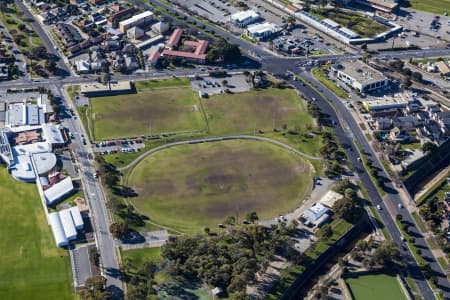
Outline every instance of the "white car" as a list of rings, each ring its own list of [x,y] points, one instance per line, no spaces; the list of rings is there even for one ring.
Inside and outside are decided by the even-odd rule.
[[[381,206],[380,205],[376,205],[377,209],[380,210],[381,210]]]

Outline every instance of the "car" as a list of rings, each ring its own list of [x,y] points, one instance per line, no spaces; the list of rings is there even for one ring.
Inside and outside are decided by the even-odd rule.
[[[399,203],[398,206],[400,209],[403,208],[403,204]]]
[[[382,209],[380,205],[376,205],[377,209],[380,210]]]
[[[361,157],[357,157],[357,161],[359,162],[363,161],[361,159]]]
[[[310,99],[314,102],[316,102],[318,100],[314,97],[313,97]]]

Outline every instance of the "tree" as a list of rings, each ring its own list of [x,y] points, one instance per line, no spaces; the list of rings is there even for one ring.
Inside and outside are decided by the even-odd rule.
[[[332,236],[333,234],[333,230],[330,224],[327,224],[323,226],[322,231],[322,235],[324,238],[328,238]]]
[[[228,41],[222,38],[218,38],[215,42],[212,43],[210,49],[207,53],[207,60],[212,63],[220,61],[230,61],[239,59],[241,57],[241,53],[239,48],[237,45],[229,43]]]
[[[236,224],[236,220],[235,216],[227,216],[224,222],[225,224],[230,225],[234,225]]]
[[[419,72],[413,72],[411,76],[412,80],[417,82],[421,82],[423,77],[422,78],[422,74]]]
[[[254,210],[253,212],[247,213],[246,218],[245,216],[246,220],[247,221],[251,223],[254,223],[259,220],[259,218],[256,212]]]
[[[407,89],[412,85],[411,78],[408,76],[406,76],[402,78],[401,82],[401,86],[402,90],[406,90]]]
[[[38,47],[34,47],[31,51],[30,56],[32,59],[42,59],[47,57],[48,53],[47,54],[47,49],[43,46],[36,46]]]
[[[50,71],[53,72],[56,68],[56,62],[52,60],[46,60],[45,63],[45,68]]]
[[[322,9],[328,4],[328,0],[319,0],[319,5]]]
[[[126,222],[120,221],[119,222],[115,222],[110,225],[110,231],[114,238],[118,239],[122,239],[126,234],[128,230],[128,225]]]
[[[388,242],[383,243],[375,252],[373,256],[373,261],[377,263],[385,266],[390,264],[395,260],[399,260],[400,258],[400,253],[396,246],[392,241],[388,241]]]
[[[106,282],[106,278],[102,276],[93,276],[95,277],[88,278],[85,283],[85,285],[80,292],[80,297],[84,300],[105,300],[110,298],[109,292],[107,290]]]
[[[435,150],[437,147],[434,143],[430,142],[425,142],[422,146],[422,150],[423,152],[428,154]]]

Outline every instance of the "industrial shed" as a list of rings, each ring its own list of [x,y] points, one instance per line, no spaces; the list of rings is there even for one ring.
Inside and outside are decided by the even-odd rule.
[[[77,206],[62,210],[59,212],[54,212],[49,214],[49,221],[52,229],[56,244],[59,247],[63,247],[68,245],[69,241],[73,240],[77,238],[77,230],[83,229],[84,223],[79,210]]]
[[[77,233],[73,219],[71,213],[69,209],[66,209],[59,212],[59,215],[62,225],[66,239],[70,241],[76,239],[77,235]]]
[[[44,193],[46,200],[46,204],[48,205],[52,205],[54,204],[64,196],[70,193],[74,188],[72,181],[70,177],[67,177],[52,186],[44,191]]]
[[[59,213],[55,212],[49,214],[49,219],[52,230],[55,240],[57,246],[60,247],[66,246],[68,243],[68,241],[65,235],[59,214]]]
[[[78,230],[82,230],[84,226],[84,224],[79,208],[76,206],[72,207],[69,210],[72,216],[73,221],[76,229]]]

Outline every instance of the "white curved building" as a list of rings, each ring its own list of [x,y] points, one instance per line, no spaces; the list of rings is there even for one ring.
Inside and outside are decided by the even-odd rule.
[[[48,217],[52,230],[55,240],[57,247],[62,247],[68,245],[68,239],[66,238],[59,214],[59,213],[55,212],[54,213],[50,213]]]

